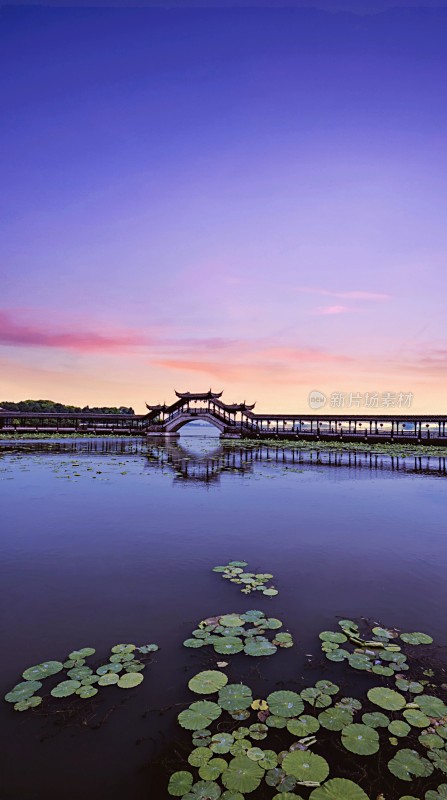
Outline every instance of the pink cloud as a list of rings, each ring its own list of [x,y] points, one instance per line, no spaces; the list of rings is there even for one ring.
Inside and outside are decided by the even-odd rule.
[[[316,309],[314,313],[318,315],[334,315],[338,314],[349,313],[350,309],[348,307],[341,305],[334,305],[332,306],[327,306]]]
[[[321,288],[303,287],[299,287],[295,290],[301,293],[303,293],[339,298],[343,299],[381,301],[390,299],[391,295],[384,293],[380,293],[360,290],[350,291],[333,291]]]
[[[148,343],[148,338],[137,332],[119,329],[113,330],[106,330],[99,332],[91,330],[81,329],[73,324],[71,330],[59,329],[50,322],[45,323],[31,321],[15,318],[11,312],[3,310],[0,314],[0,345],[4,345],[20,347],[34,347],[57,348],[75,351],[80,353],[97,352],[113,352]]]

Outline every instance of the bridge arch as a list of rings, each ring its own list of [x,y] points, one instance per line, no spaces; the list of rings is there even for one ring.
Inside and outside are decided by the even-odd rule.
[[[192,412],[184,411],[164,423],[164,431],[167,433],[175,433],[190,422],[199,420],[210,424],[217,428],[221,434],[225,432],[226,424],[211,412],[203,412],[199,414]]]

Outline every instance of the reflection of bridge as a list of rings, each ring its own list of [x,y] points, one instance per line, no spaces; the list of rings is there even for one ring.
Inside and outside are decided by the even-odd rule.
[[[79,412],[38,412],[28,413],[0,410],[0,433],[20,433],[49,432],[57,434],[82,433],[88,435],[139,435],[176,437],[181,428],[192,421],[198,420],[209,423],[215,427],[223,438],[247,438],[272,439],[377,443],[394,442],[417,444],[447,445],[446,423],[447,415],[405,415],[392,413],[371,415],[322,413],[306,414],[262,414],[254,412],[255,404],[238,403],[228,404],[222,401],[222,392],[218,393],[210,391],[203,393],[176,392],[176,399],[170,406],[166,404],[147,406],[148,412],[144,415]]]
[[[194,453],[169,439],[163,443],[148,443],[147,457],[149,466],[164,470],[169,469],[174,475],[174,480],[210,484],[218,483],[221,475],[235,473],[241,476],[252,476],[264,466],[273,472],[279,468],[286,471],[301,472],[307,467],[334,467],[355,469],[360,471],[366,476],[369,471],[386,471],[422,474],[434,474],[447,476],[447,460],[445,456],[422,455],[402,457],[378,453],[351,451],[346,452],[325,450],[323,444],[321,449],[303,450],[282,445],[255,443],[240,443],[229,445],[221,444],[209,452],[202,454]]]

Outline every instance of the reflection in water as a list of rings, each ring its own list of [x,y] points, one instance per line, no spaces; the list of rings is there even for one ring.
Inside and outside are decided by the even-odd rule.
[[[229,445],[221,444],[210,452],[193,453],[176,441],[157,445],[149,445],[147,455],[150,465],[162,468],[169,467],[174,473],[176,479],[199,481],[207,483],[218,481],[222,473],[228,472],[251,473],[255,464],[264,463],[281,467],[285,469],[296,469],[307,466],[323,466],[361,469],[398,471],[412,474],[419,473],[447,475],[446,456],[393,456],[385,454],[361,452],[337,452],[325,450],[300,450],[296,448],[261,444],[251,445],[233,444]]]
[[[338,467],[358,470],[389,471],[412,474],[447,475],[446,456],[424,455],[397,456],[379,453],[352,451],[334,451],[322,449],[302,450],[295,447],[259,443],[223,442],[216,437],[199,436],[183,437],[176,440],[145,441],[141,439],[108,439],[48,440],[24,442],[0,442],[0,456],[7,453],[24,454],[66,453],[92,455],[137,455],[145,458],[147,466],[153,469],[172,472],[176,481],[188,481],[207,484],[218,483],[223,473],[251,474],[255,465],[276,466],[286,470],[300,469],[304,467]]]

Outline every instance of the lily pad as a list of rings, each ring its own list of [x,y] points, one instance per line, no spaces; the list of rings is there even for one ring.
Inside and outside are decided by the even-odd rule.
[[[424,728],[430,726],[430,719],[422,712],[416,709],[407,709],[403,711],[403,715],[408,723],[413,727]]]
[[[343,643],[347,641],[347,637],[344,633],[328,631],[324,631],[319,634],[320,641],[327,641],[339,644]]]
[[[95,654],[96,650],[90,647],[86,647],[71,652],[68,656],[68,659],[73,660],[84,659]]]
[[[14,710],[20,712],[25,711],[31,708],[34,708],[38,706],[42,703],[42,697],[34,695],[16,702],[14,706]]]
[[[348,708],[332,707],[334,708],[326,709],[319,714],[318,719],[323,728],[333,731],[339,731],[353,723],[353,714]]]
[[[323,782],[329,774],[329,766],[326,760],[310,751],[306,751],[296,750],[286,755],[282,762],[282,767],[288,775],[292,775],[299,781]]]
[[[381,687],[374,687],[368,691],[367,695],[369,700],[376,705],[387,710],[399,710],[405,707],[406,701],[402,695],[393,690]]]
[[[304,737],[314,733],[320,728],[320,722],[315,717],[308,715],[302,715],[296,719],[287,719],[287,729],[293,736]]]
[[[224,627],[233,627],[240,626],[244,624],[244,620],[239,616],[235,614],[228,614],[220,617],[219,623]]]
[[[221,707],[216,703],[208,701],[196,701],[178,715],[178,721],[181,727],[190,730],[197,730],[204,729],[220,716],[222,712]]]
[[[168,791],[170,795],[180,797],[189,792],[193,783],[193,775],[187,771],[178,771],[171,775],[168,786]]]
[[[113,672],[104,674],[100,677],[98,681],[98,685],[103,686],[113,685],[118,683],[119,679],[119,675]]]
[[[255,791],[259,786],[264,775],[264,770],[257,763],[246,756],[242,755],[236,757],[231,760],[227,768],[222,775],[221,781],[227,789],[231,791],[241,792],[243,794],[249,793]]]
[[[144,678],[141,673],[127,673],[120,676],[117,685],[119,688],[128,689],[133,688],[137,686],[142,682]]]
[[[427,645],[432,643],[433,639],[429,635],[419,632],[414,632],[412,633],[404,633],[400,634],[400,638],[405,642],[412,645]]]
[[[218,700],[219,706],[225,710],[231,712],[248,709],[253,701],[252,692],[250,688],[243,684],[228,684],[219,691]]]
[[[21,682],[13,687],[13,689],[5,695],[6,702],[15,703],[25,700],[31,697],[37,690],[41,688],[42,684],[40,681],[34,681],[30,680]]]
[[[189,681],[188,686],[191,691],[200,694],[209,694],[217,692],[228,683],[228,678],[224,673],[214,670],[207,670],[197,674]]]
[[[423,694],[418,696],[415,700],[423,713],[430,717],[439,718],[447,716],[447,707],[440,698]]]
[[[310,800],[369,800],[365,792],[355,783],[347,779],[335,778],[326,782],[324,785],[313,790],[310,796]]]
[[[23,679],[31,681],[38,681],[58,673],[63,669],[63,664],[58,661],[47,661],[28,668],[22,673]]]
[[[407,736],[411,729],[411,726],[407,723],[403,721],[399,720],[393,720],[388,727],[389,732],[394,736],[403,737]]]
[[[80,681],[74,680],[67,680],[61,682],[54,687],[51,691],[51,696],[58,698],[64,698],[73,695],[81,686]]]
[[[255,657],[268,656],[273,655],[277,651],[277,647],[271,642],[267,640],[261,641],[248,640],[243,649],[246,654]]]
[[[214,643],[214,651],[220,654],[227,655],[236,654],[240,652],[244,649],[244,645],[242,640],[237,637],[231,637],[227,636],[219,640]]]
[[[388,727],[390,720],[386,715],[381,712],[372,712],[366,713],[362,716],[362,722],[366,725],[373,728]]]
[[[304,709],[304,704],[300,695],[292,691],[277,691],[268,695],[267,700],[270,712],[275,715],[287,718],[299,715]]]
[[[379,736],[376,730],[363,724],[352,724],[342,728],[342,743],[347,750],[356,754],[365,756],[375,754],[379,749]]]
[[[420,756],[416,751],[407,748],[398,751],[394,757],[388,763],[388,767],[391,773],[402,780],[407,781],[411,781],[416,777],[428,777],[433,771],[433,765],[425,758]]]

